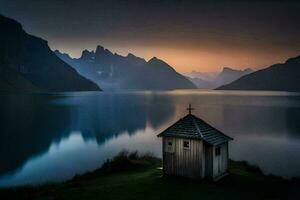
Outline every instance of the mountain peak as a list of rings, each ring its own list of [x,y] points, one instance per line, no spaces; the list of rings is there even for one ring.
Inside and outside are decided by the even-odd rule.
[[[104,47],[100,45],[97,45],[96,49],[95,53],[96,51],[96,54],[100,52],[101,52],[105,51]]]
[[[85,50],[84,49],[80,58],[87,59],[93,56],[94,56],[95,52],[94,54],[94,51],[90,51],[86,49]]]
[[[113,55],[112,51],[111,53],[108,49],[106,49],[100,45],[99,44],[96,48],[96,49],[95,53],[96,57],[103,55],[103,54],[108,55]]]
[[[162,60],[161,60],[154,56],[154,57],[151,58],[148,62],[148,63],[153,64],[168,64],[166,63]]]
[[[170,71],[176,72],[176,70],[167,63],[162,60],[157,58],[158,57],[154,57],[150,59],[147,63],[147,64],[152,66],[153,67],[154,67],[165,70]]]
[[[128,53],[127,57],[130,58],[131,57],[136,58],[136,56],[134,54],[130,53]]]
[[[153,60],[151,61],[160,60],[158,58],[154,56],[155,57],[153,57],[148,61],[150,61]]]

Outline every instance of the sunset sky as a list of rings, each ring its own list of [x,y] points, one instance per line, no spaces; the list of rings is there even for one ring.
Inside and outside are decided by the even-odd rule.
[[[74,2],[70,0],[50,1],[43,0],[39,1],[35,0],[0,0],[0,14],[13,18],[22,23],[25,30],[30,33],[41,37],[49,41],[49,45],[53,50],[58,49],[69,54],[74,57],[79,57],[83,49],[95,49],[98,44],[122,55],[127,55],[129,52],[146,59],[155,56],[164,60],[180,72],[185,72],[193,70],[202,71],[220,71],[225,65],[238,69],[243,69],[249,67],[256,69],[262,68],[274,63],[285,61],[289,57],[300,55],[300,4],[295,1],[289,1],[285,3],[278,1],[201,1],[166,0],[138,1],[113,0],[109,1],[85,0]]]

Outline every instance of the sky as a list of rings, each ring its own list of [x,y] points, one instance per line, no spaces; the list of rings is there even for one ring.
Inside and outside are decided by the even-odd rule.
[[[82,50],[86,49],[93,50],[98,44],[118,54],[125,55],[132,53],[147,60],[154,56],[164,60],[180,72],[197,71],[207,72],[220,71],[224,66],[239,69],[250,67],[257,70],[279,62],[283,62],[288,58],[300,55],[300,1],[273,1],[269,0],[261,1],[228,1],[164,0],[77,0],[0,0],[0,13],[19,21],[27,32],[47,40],[52,50],[58,49],[63,52],[69,53],[72,57],[80,57]]]

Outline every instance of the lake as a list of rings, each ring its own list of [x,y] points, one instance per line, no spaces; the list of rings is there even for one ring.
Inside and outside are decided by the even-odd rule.
[[[0,187],[17,186],[29,184],[42,184],[67,180],[76,175],[99,168],[104,161],[112,157],[122,150],[145,152],[150,152],[161,158],[161,140],[155,136],[176,121],[187,114],[186,108],[190,102],[195,109],[192,113],[201,118],[226,134],[234,138],[229,147],[230,158],[234,160],[246,160],[251,164],[259,166],[265,174],[272,174],[288,178],[300,176],[300,93],[252,91],[220,91],[198,90],[178,90],[165,92],[138,91],[110,92],[82,92],[29,95],[0,94]]]

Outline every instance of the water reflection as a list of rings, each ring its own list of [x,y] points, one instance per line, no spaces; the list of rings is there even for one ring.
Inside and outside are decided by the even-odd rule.
[[[46,102],[49,97],[39,96],[17,95],[18,96],[11,95],[7,96],[1,96],[0,103],[1,112],[0,117],[1,124],[0,129],[0,155],[1,159],[0,174],[13,170],[21,166],[23,162],[31,156],[47,151],[49,145],[52,141],[59,140],[69,134],[70,128],[68,125],[70,121],[70,110],[66,107],[63,108],[55,106],[47,106]]]
[[[156,134],[186,114],[186,105],[191,102],[196,109],[194,113],[235,139],[230,146],[230,155],[232,159],[241,160],[247,160],[251,163],[259,165],[266,173],[271,173],[287,177],[300,176],[300,161],[296,159],[300,152],[300,96],[292,93],[250,93],[240,92],[180,91],[170,92],[86,93],[53,94],[49,95],[2,95],[0,99],[0,119],[1,123],[0,130],[0,186],[32,184],[66,180],[77,174],[92,170],[100,166],[103,161],[111,157],[123,149],[144,151],[151,151],[160,157],[161,151],[160,140],[156,138]]]
[[[144,130],[146,126],[157,127],[159,123],[164,123],[174,112],[173,103],[168,103],[159,109],[153,108],[160,105],[154,105],[151,98],[139,95],[129,97],[125,95],[99,94],[100,95],[87,96],[79,93],[74,96],[63,98],[60,96],[50,95],[52,96],[38,95],[33,96],[27,95],[11,96],[3,96],[0,103],[2,112],[0,116],[1,124],[0,156],[1,156],[0,174],[8,171],[12,171],[21,166],[29,157],[36,156],[48,150],[49,147],[52,142],[58,142],[63,138],[67,138],[73,131],[80,131],[84,140],[94,139],[99,145],[113,137],[116,137],[126,131],[130,135],[134,133],[138,130]],[[163,102],[169,102],[168,98],[163,98]]]
[[[93,170],[100,166],[105,160],[112,157],[124,149],[131,150],[142,149],[142,151],[148,151],[159,150],[160,146],[156,138],[150,136],[153,134],[144,134],[144,132],[137,132],[133,139],[128,133],[121,134],[120,136],[108,141],[103,145],[99,146],[95,140],[84,140],[80,132],[74,132],[67,138],[63,139],[57,143],[52,143],[47,153],[30,159],[24,165],[16,174],[8,174],[2,177],[0,181],[0,186],[9,186],[46,183],[50,181],[55,182],[61,181],[72,178],[76,174],[80,174],[90,170]],[[158,155],[160,151],[156,151],[156,155]],[[152,132],[154,130],[147,130]]]

